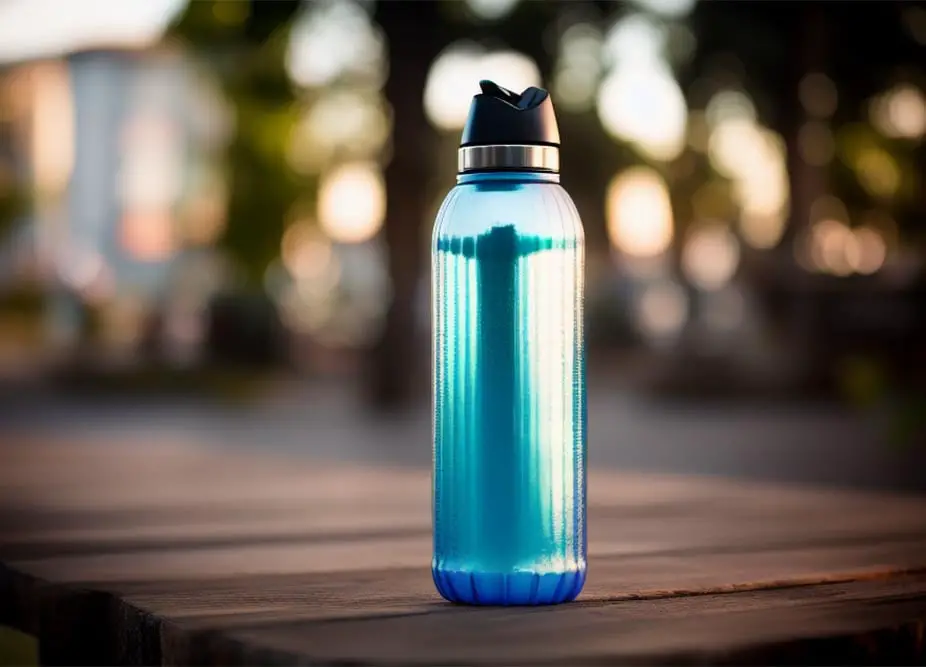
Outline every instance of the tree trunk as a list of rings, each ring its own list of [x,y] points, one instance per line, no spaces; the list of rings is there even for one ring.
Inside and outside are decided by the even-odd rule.
[[[825,341],[821,340],[820,312],[813,294],[813,277],[797,267],[794,256],[794,247],[809,225],[812,203],[827,191],[826,168],[807,164],[801,156],[799,146],[799,132],[807,117],[798,97],[799,83],[806,74],[816,71],[825,71],[827,56],[827,23],[822,9],[809,3],[799,8],[800,15],[793,28],[796,35],[793,61],[782,98],[784,112],[781,125],[786,143],[791,207],[788,224],[778,250],[783,256],[779,265],[786,270],[788,290],[793,296],[789,327],[789,335],[801,370],[797,379],[802,389],[820,389],[824,383],[829,355]]]
[[[436,135],[426,117],[422,101],[429,66],[445,45],[439,4],[435,2],[408,0],[381,1],[377,3],[376,18],[388,41],[389,74],[385,86],[385,95],[392,109],[393,127],[391,160],[385,170],[387,200],[384,233],[388,256],[388,269],[392,284],[392,299],[380,338],[371,349],[366,370],[365,395],[370,406],[377,409],[396,409],[409,403],[426,369],[427,350],[415,326],[416,296],[424,268],[423,227],[428,209],[427,185],[433,172],[432,158]]]

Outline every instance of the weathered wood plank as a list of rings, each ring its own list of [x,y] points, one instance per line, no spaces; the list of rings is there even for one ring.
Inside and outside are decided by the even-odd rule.
[[[455,609],[451,612],[325,622],[277,622],[229,631],[225,636],[236,643],[242,662],[273,652],[282,657],[371,664],[614,664],[715,662],[725,658],[734,662],[746,652],[795,644],[807,638],[843,638],[852,642],[874,630],[906,624],[921,634],[926,587],[926,577],[912,577],[903,579],[764,590],[724,595],[694,596],[606,603],[588,602],[565,608],[527,610]],[[922,635],[913,649],[923,655]]]
[[[437,597],[427,567],[367,570],[348,574],[315,574],[236,577],[198,582],[194,590],[184,581],[148,581],[87,584],[91,587],[111,590],[128,602],[170,620],[195,620],[200,627],[223,628],[265,620],[325,619],[380,614],[408,613],[452,608]],[[860,579],[914,571],[922,567],[926,542],[821,549],[792,549],[769,552],[696,556],[592,557],[588,584],[580,599],[584,601],[613,601],[717,593]]]
[[[866,637],[884,657],[885,637],[911,655],[922,648],[922,619],[926,618],[926,502],[913,498],[680,477],[595,471],[590,477],[590,579],[579,603],[554,610],[472,610],[441,603],[429,579],[429,477],[426,470],[349,467],[235,454],[187,444],[153,443],[127,445],[20,443],[0,450],[0,622],[38,635],[46,663],[262,663],[314,659],[378,664],[450,662],[506,664],[719,661],[785,661],[793,648],[804,662],[809,641],[839,651]]]
[[[65,588],[50,588],[32,579],[36,592],[23,585],[19,592],[24,604],[37,597],[44,600],[42,618],[54,628],[73,619],[81,619],[81,629],[75,637],[110,637],[107,650],[124,654],[125,637],[135,638],[134,647],[171,645],[178,663],[188,663],[196,653],[183,660],[177,651],[200,651],[233,630],[255,626],[331,621],[343,619],[455,613],[461,609],[439,601],[425,567],[414,569],[384,569],[339,575],[330,573],[284,576],[234,576],[220,579],[120,582],[84,582],[80,588],[107,592],[108,607],[100,596],[73,595]],[[922,568],[926,540],[918,543],[882,544],[824,549],[796,549],[768,552],[687,556],[592,558],[590,583],[580,600],[586,605],[747,592],[768,589],[809,588],[820,582],[848,583],[889,577]],[[70,610],[71,617],[62,617],[61,609]],[[919,615],[926,613],[926,604],[919,606]],[[103,624],[84,628],[87,623]]]

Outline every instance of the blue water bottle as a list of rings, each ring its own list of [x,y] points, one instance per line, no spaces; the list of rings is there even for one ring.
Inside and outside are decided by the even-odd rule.
[[[586,411],[583,312],[584,286],[584,232],[573,201],[559,183],[559,132],[548,92],[531,86],[520,95],[483,80],[472,104],[459,151],[457,184],[444,200],[433,230],[432,255],[434,436],[433,463],[433,578],[440,595],[452,602],[487,605],[534,605],[567,602],[578,596],[586,578]]]

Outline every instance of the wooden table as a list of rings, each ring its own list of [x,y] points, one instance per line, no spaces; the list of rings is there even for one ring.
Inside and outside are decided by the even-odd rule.
[[[926,503],[917,498],[762,485],[722,480],[592,471],[589,482],[590,575],[578,602],[554,608],[468,608],[443,603],[430,583],[430,486],[428,470],[349,467],[294,459],[253,456],[176,443],[3,443],[0,451],[0,623],[37,636],[44,664],[260,664],[413,665],[426,664],[561,665],[668,663],[923,663],[926,658]]]

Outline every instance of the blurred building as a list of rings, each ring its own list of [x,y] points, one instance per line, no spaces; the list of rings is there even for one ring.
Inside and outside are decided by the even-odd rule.
[[[20,64],[6,74],[4,87],[9,118],[0,149],[19,187],[32,199],[32,208],[18,217],[6,252],[16,270],[12,281],[29,277],[46,297],[45,338],[68,348],[86,339],[90,328],[105,347],[138,344],[152,307],[182,293],[187,301],[206,298],[201,285],[184,284],[184,265],[196,264],[221,231],[224,194],[214,155],[227,123],[219,105],[190,62],[174,50],[149,48],[134,50],[81,51],[59,59]],[[88,325],[90,310],[98,317],[95,326]]]

